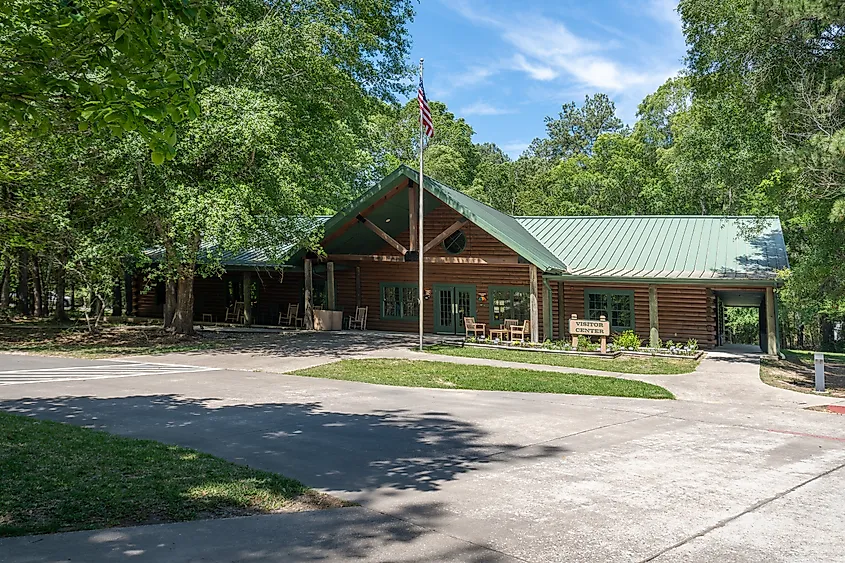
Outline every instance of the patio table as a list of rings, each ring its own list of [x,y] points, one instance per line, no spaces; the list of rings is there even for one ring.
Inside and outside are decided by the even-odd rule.
[[[495,339],[498,335],[499,340],[506,340],[509,336],[509,329],[505,328],[492,328],[489,330],[491,339]]]

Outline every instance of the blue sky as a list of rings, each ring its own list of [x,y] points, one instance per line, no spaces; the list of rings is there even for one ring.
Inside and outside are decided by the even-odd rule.
[[[673,0],[580,0],[420,0],[415,20],[410,27],[413,39],[413,61],[425,57],[425,84],[428,97],[445,102],[452,112],[467,119],[476,132],[474,142],[495,142],[513,157],[518,156],[533,138],[544,135],[543,117],[557,114],[562,104],[571,101],[582,102],[586,94],[605,92],[616,102],[618,115],[627,123],[633,123],[638,102],[682,68],[685,49],[679,18]]]

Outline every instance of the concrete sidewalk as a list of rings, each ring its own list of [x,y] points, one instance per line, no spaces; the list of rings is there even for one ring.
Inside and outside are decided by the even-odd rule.
[[[108,562],[121,561],[160,563],[210,562],[287,563],[305,561],[337,562],[366,561],[441,562],[447,563],[480,562],[507,563],[520,561],[490,548],[462,540],[434,530],[360,507],[343,509],[189,522],[48,535],[0,539],[0,563]]]
[[[344,331],[340,332],[290,332],[279,334],[252,335],[249,343],[230,349],[179,353],[160,356],[141,356],[129,358],[138,361],[155,361],[190,364],[228,369],[274,373],[286,373],[344,359],[395,358],[514,368],[563,373],[576,373],[639,380],[667,387],[678,399],[710,403],[762,405],[796,408],[827,404],[845,404],[845,399],[806,394],[773,387],[761,382],[759,375],[760,352],[750,353],[751,347],[728,347],[708,352],[694,373],[671,375],[630,374],[516,362],[422,353],[413,349],[419,343],[415,334],[370,331]],[[426,334],[426,344],[443,343],[444,337]],[[459,339],[446,339],[457,344]]]

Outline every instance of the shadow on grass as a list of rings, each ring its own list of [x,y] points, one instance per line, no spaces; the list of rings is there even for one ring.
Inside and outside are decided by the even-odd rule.
[[[548,445],[509,455],[521,449],[521,445],[496,442],[481,428],[438,411],[414,413],[404,409],[376,410],[365,414],[327,411],[317,402],[241,404],[212,407],[219,399],[189,399],[174,395],[146,395],[115,398],[76,397],[34,398],[0,401],[0,410],[35,417],[193,448],[241,464],[289,476],[312,486],[339,492],[345,499],[362,502],[396,495],[404,491],[433,492],[463,474],[493,465],[562,455],[567,449]],[[375,531],[378,540],[368,537],[366,517],[359,524],[360,537],[347,538],[332,548],[332,538],[312,538],[330,551],[336,548],[346,555],[356,553],[347,543],[352,542],[364,554],[370,542],[401,539],[402,534],[424,534],[430,532],[402,523],[401,531]],[[168,482],[163,490],[151,491],[157,495],[181,495],[198,483],[215,483],[224,488],[239,488],[230,475],[213,475],[200,465],[181,483]],[[419,503],[400,509],[394,516],[413,518],[414,523],[428,530],[436,527],[445,510],[437,504]],[[158,471],[154,457],[136,461],[151,471]],[[119,476],[125,481],[135,478],[132,466],[125,466]],[[58,502],[65,502],[68,491],[58,488]],[[120,485],[100,494],[120,494]],[[80,458],[77,470],[86,473],[86,463]],[[53,455],[46,447],[44,456]],[[107,460],[90,460],[104,464]]]

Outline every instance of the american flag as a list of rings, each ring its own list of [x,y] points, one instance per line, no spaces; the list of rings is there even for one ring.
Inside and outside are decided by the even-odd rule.
[[[418,93],[418,99],[420,110],[420,119],[425,135],[430,138],[433,137],[434,132],[431,114],[424,88],[422,78],[420,78]]]

